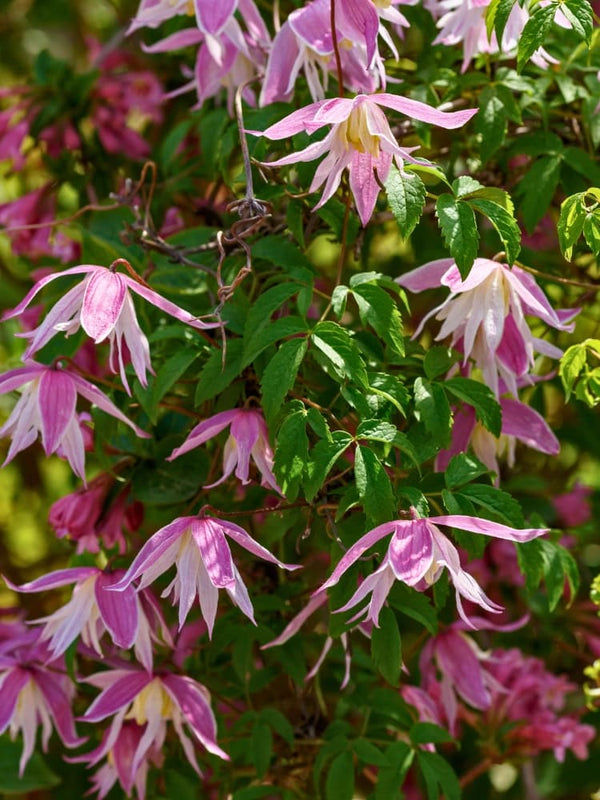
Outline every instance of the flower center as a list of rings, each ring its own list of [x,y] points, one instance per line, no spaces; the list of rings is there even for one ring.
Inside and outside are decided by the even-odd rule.
[[[173,715],[173,704],[171,699],[162,686],[159,678],[155,678],[134,698],[131,708],[125,716],[125,719],[134,719],[138,725],[144,725],[148,720],[150,715],[154,718],[158,716],[163,719],[170,719]]]
[[[373,158],[378,158],[379,154],[379,137],[372,134],[369,130],[367,120],[367,112],[364,104],[360,104],[352,110],[350,114],[346,120],[340,124],[339,131],[339,135],[342,139],[347,149],[354,149],[361,153],[369,153]]]

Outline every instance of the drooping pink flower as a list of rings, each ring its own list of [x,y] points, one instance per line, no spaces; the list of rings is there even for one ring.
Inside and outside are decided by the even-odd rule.
[[[453,259],[442,259],[430,262],[396,279],[400,285],[412,291],[417,292],[443,285],[450,289],[449,297],[424,317],[415,333],[417,337],[427,320],[432,316],[444,323],[435,338],[437,342],[450,336],[450,344],[463,352],[465,366],[470,357],[481,370],[486,383],[498,397],[502,380],[510,393],[517,397],[519,379],[527,381],[534,362],[534,353],[538,352],[553,358],[560,358],[562,350],[533,335],[525,319],[526,315],[535,316],[550,326],[560,330],[572,331],[574,326],[571,321],[580,309],[554,310],[534,279],[521,268],[486,259],[477,258],[464,281]]]
[[[0,205],[0,225],[6,227],[10,239],[13,252],[18,255],[23,255],[30,259],[36,260],[44,256],[51,256],[63,262],[72,261],[77,255],[80,246],[59,231],[53,232],[53,223],[56,218],[56,201],[49,184],[24,195],[15,200]]]
[[[95,553],[99,552],[101,543],[108,550],[117,547],[120,554],[125,553],[126,545],[122,529],[132,532],[138,529],[143,520],[143,505],[136,501],[128,502],[129,486],[115,494],[116,482],[112,475],[104,472],[92,480],[87,487],[81,487],[74,492],[59,499],[50,507],[48,520],[59,538],[67,537],[77,543],[77,553],[88,552]]]
[[[471,448],[477,457],[491,471],[496,473],[496,484],[499,483],[500,468],[498,458],[505,455],[509,467],[514,466],[516,442],[521,442],[531,448],[550,455],[557,455],[560,449],[560,443],[542,416],[529,406],[515,399],[502,397],[498,400],[502,410],[502,425],[500,437],[496,437],[476,420],[475,410],[470,406],[466,405],[454,415],[451,446],[447,449],[439,452],[435,464],[436,470],[444,471],[452,457]]]
[[[379,568],[365,579],[348,602],[336,611],[345,611],[357,605],[368,595],[372,595],[367,608],[367,619],[377,626],[380,611],[394,582],[398,580],[420,591],[425,590],[439,579],[444,568],[447,568],[455,589],[456,601],[459,614],[465,623],[471,627],[476,627],[465,614],[462,604],[462,597],[493,613],[500,613],[503,609],[487,597],[472,576],[461,567],[458,551],[437,526],[442,525],[511,541],[525,542],[546,533],[548,529],[516,529],[487,520],[469,516],[452,515],[418,519],[413,508],[411,520],[396,520],[382,524],[366,534],[347,550],[335,568],[329,579],[318,589],[319,593],[336,584],[347,569],[353,564],[371,547],[384,537],[392,534],[387,552]],[[357,616],[363,616],[364,608]]]
[[[0,394],[23,387],[21,396],[8,419],[0,429],[0,436],[11,436],[12,440],[4,465],[12,460],[17,453],[33,444],[39,434],[46,455],[60,452],[67,460],[76,475],[85,481],[85,456],[84,441],[76,411],[77,394],[79,394],[105,412],[125,423],[140,437],[148,438],[150,436],[132,422],[95,386],[77,374],[55,366],[47,366],[30,361],[26,366],[9,371],[0,376]]]
[[[134,292],[167,314],[199,330],[214,328],[219,323],[205,323],[128,275],[116,272],[117,262],[107,268],[96,265],[83,265],[74,267],[46,276],[38,281],[15,308],[4,314],[3,320],[19,316],[42,289],[55,279],[66,276],[85,274],[86,278],[67,292],[48,313],[42,323],[34,330],[21,335],[30,341],[23,357],[30,358],[61,330],[68,335],[75,333],[81,326],[96,344],[108,340],[110,344],[110,369],[117,373],[117,364],[125,389],[130,392],[125,370],[126,354],[130,355],[134,370],[141,384],[147,386],[147,370],[152,372],[148,340],[139,325],[130,292]]]
[[[11,642],[11,649],[3,648],[0,652],[0,734],[8,730],[12,740],[21,730],[23,737],[23,749],[19,764],[19,773],[21,777],[34,750],[37,728],[41,726],[42,750],[46,751],[54,728],[66,747],[77,747],[87,741],[76,734],[71,707],[75,688],[60,663],[55,661],[49,663],[47,649],[37,641],[35,632],[27,636],[22,636]]]
[[[234,409],[218,413],[203,421],[193,428],[183,444],[174,450],[166,460],[170,461],[199,446],[215,436],[230,425],[230,435],[225,445],[223,459],[223,476],[214,483],[203,488],[212,488],[222,483],[235,471],[235,475],[244,485],[249,483],[250,456],[251,456],[261,472],[263,486],[269,487],[282,495],[272,471],[273,463],[273,453],[268,440],[268,431],[262,413],[258,409]]]
[[[146,726],[133,720],[126,720],[119,729],[106,728],[100,746],[89,753],[76,757],[64,757],[68,763],[85,763],[90,767],[95,765],[104,758],[107,759],[91,778],[92,786],[90,793],[95,792],[99,800],[103,799],[118,781],[128,798],[135,789],[139,800],[144,800],[146,794],[147,774],[150,766],[161,767],[164,761],[163,753],[156,741],[146,750],[135,772],[132,770],[133,760],[139,748],[143,746],[142,741]]]
[[[149,672],[153,667],[152,641],[158,641],[157,631],[153,629],[157,613],[157,604],[129,586],[118,594],[109,590],[124,576],[124,570],[117,570],[111,573],[95,567],[73,567],[49,573],[31,582],[18,586],[6,581],[14,591],[27,593],[47,590],[75,583],[73,593],[69,602],[50,615],[34,621],[44,624],[40,641],[48,641],[48,647],[54,658],[60,657],[80,635],[85,644],[102,656],[100,639],[107,632],[116,646],[125,649],[134,648],[135,655]],[[162,617],[158,611],[162,636],[172,646],[170,635]]]
[[[592,511],[590,503],[590,498],[593,490],[577,481],[569,492],[555,496],[552,500],[554,506],[556,510],[561,524],[566,527],[577,527],[584,524],[590,520],[592,515]]]
[[[166,673],[156,673],[135,669],[115,669],[94,674],[83,680],[103,690],[81,719],[86,722],[97,723],[110,716],[115,715],[107,735],[100,746],[91,753],[77,757],[77,761],[85,761],[92,766],[107,756],[121,735],[127,720],[133,720],[140,726],[145,726],[143,735],[137,741],[137,735],[130,736],[133,741],[121,742],[127,753],[127,761],[121,764],[123,780],[129,785],[135,785],[138,771],[144,763],[155,759],[157,753],[161,752],[167,733],[167,723],[172,722],[188,762],[197,773],[201,774],[197,763],[193,741],[197,741],[209,752],[226,760],[230,758],[216,743],[216,723],[211,709],[209,692],[204,686],[189,677]],[[135,751],[131,752],[131,744],[135,742]],[[189,738],[188,733],[192,734],[193,740]]]
[[[335,98],[314,103],[291,114],[261,133],[252,132],[274,140],[285,139],[302,131],[311,133],[328,124],[332,128],[323,140],[312,144],[300,151],[268,163],[272,167],[313,160],[321,156],[326,156],[318,167],[310,187],[312,193],[325,184],[322,196],[316,207],[318,208],[331,198],[339,186],[344,169],[348,168],[351,188],[362,223],[366,225],[372,215],[379,191],[379,182],[386,181],[393,159],[401,169],[404,159],[415,162],[411,152],[416,148],[403,148],[396,141],[381,106],[397,111],[413,119],[450,129],[461,127],[476,113],[476,109],[452,112],[444,112],[412,99],[385,93],[372,95],[360,94],[353,98]]]
[[[284,564],[240,527],[231,522],[214,518],[194,516],[178,518],[158,531],[145,543],[122,579],[110,588],[114,591],[125,591],[136,578],[141,578],[138,589],[143,589],[175,563],[177,575],[163,593],[163,597],[173,594],[173,603],[179,603],[179,628],[183,626],[196,596],[198,596],[202,613],[211,636],[216,616],[219,589],[225,589],[234,603],[255,624],[253,608],[247,589],[233,560],[226,537],[230,538],[255,556],[288,570],[297,569],[297,565]]]

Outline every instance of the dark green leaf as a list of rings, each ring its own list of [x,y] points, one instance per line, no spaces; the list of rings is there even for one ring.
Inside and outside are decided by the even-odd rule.
[[[425,373],[428,379],[432,380],[447,372],[450,368],[458,359],[459,355],[454,353],[450,348],[439,346],[435,346],[428,349],[425,355],[423,364]]]
[[[451,458],[445,473],[445,480],[447,488],[454,489],[472,481],[484,474],[488,473],[488,468],[472,455],[464,453],[460,453]]]
[[[301,479],[308,459],[308,438],[306,432],[306,412],[303,408],[292,412],[287,416],[278,432],[274,463],[274,471],[280,487],[288,499],[292,501],[296,498]]]
[[[415,413],[416,418],[423,422],[426,428],[440,448],[448,445],[451,427],[451,410],[443,388],[440,384],[427,381],[419,377],[415,381],[414,387]]]
[[[415,745],[430,743],[447,743],[453,741],[453,738],[447,730],[437,725],[430,722],[416,722],[409,731],[411,742]]]
[[[365,283],[354,287],[352,291],[358,305],[360,317],[364,324],[370,325],[381,338],[400,356],[404,356],[404,345],[402,319],[395,300],[382,288],[372,283]]]
[[[38,753],[34,753],[28,762],[23,775],[19,777],[19,762],[23,744],[10,741],[7,734],[0,739],[0,793],[24,795],[27,793],[46,790],[61,783],[60,777],[53,772]]]
[[[518,501],[508,493],[495,487],[484,484],[469,484],[461,488],[461,494],[468,497],[471,501],[497,516],[509,525],[518,528],[522,527],[524,523],[522,511]]]
[[[447,761],[437,753],[419,750],[417,756],[419,766],[424,778],[427,792],[428,800],[438,800],[442,790],[445,800],[460,800],[461,796],[460,784],[453,769]]]
[[[493,88],[488,87],[482,93],[479,112],[475,118],[475,130],[481,135],[480,152],[483,163],[487,162],[503,143],[506,135],[507,125],[507,117],[502,100],[497,95]]]
[[[573,28],[589,45],[590,43],[593,30],[593,13],[592,8],[588,0],[564,0],[560,6],[562,12],[571,24]]]
[[[350,752],[346,751],[341,753],[334,758],[328,771],[325,788],[325,794],[326,800],[353,800],[355,777],[353,758]]]
[[[396,513],[396,506],[392,486],[386,471],[376,456],[369,448],[360,445],[356,449],[354,467],[356,486],[368,520],[376,525],[394,518]]]
[[[457,200],[449,194],[443,194],[438,199],[436,205],[436,214],[444,240],[464,279],[468,273],[477,255],[479,238],[474,212],[468,204]]]
[[[303,485],[306,498],[309,502],[313,500],[331,469],[342,454],[352,442],[352,436],[344,431],[334,431],[331,435],[331,440],[321,439],[310,452],[309,458],[306,467],[306,473]]]
[[[438,625],[438,621],[436,612],[431,603],[430,599],[425,595],[412,588],[398,582],[396,582],[392,588],[389,597],[389,602],[391,606],[417,622],[433,635],[437,633]]]
[[[269,767],[273,749],[273,745],[271,729],[266,723],[259,721],[254,725],[250,742],[250,757],[259,778],[263,778]]]
[[[338,324],[331,322],[320,322],[315,327],[311,335],[312,344],[326,357],[336,378],[341,381],[348,378],[356,382],[360,388],[366,389],[368,385],[366,369],[358,348],[348,332]]]
[[[486,11],[486,27],[488,38],[491,40],[492,32],[496,32],[497,41],[501,44],[505,27],[512,10],[517,0],[492,0]]]
[[[135,394],[153,424],[157,421],[159,403],[167,393],[198,356],[198,351],[194,349],[181,349],[163,363],[145,390],[138,382],[135,387]]]
[[[488,200],[479,198],[473,198],[468,201],[471,207],[483,214],[491,222],[499,236],[506,254],[507,263],[512,265],[518,256],[521,248],[521,231],[513,215],[497,204]]]
[[[548,6],[537,5],[527,22],[519,38],[517,54],[517,68],[519,72],[539,47],[543,46],[546,36],[550,29],[559,4],[553,1]]]
[[[242,369],[241,362],[243,343],[241,339],[232,339],[227,341],[227,348],[224,355],[220,348],[212,351],[199,376],[195,396],[195,405],[198,406],[207,400],[211,399],[228,387],[240,373]]]
[[[533,165],[517,186],[516,192],[521,198],[520,208],[527,230],[531,233],[544,215],[553,199],[559,181],[562,158],[556,155],[540,157]]]
[[[298,371],[307,349],[307,342],[305,338],[295,338],[282,343],[264,371],[261,381],[262,405],[267,421],[271,420],[280,409],[287,393],[294,385]]]
[[[394,686],[398,684],[402,662],[400,633],[395,613],[389,608],[384,606],[379,615],[379,627],[373,626],[371,637],[371,654],[375,665],[387,682]]]
[[[493,392],[485,385],[469,378],[456,377],[445,381],[443,387],[453,395],[474,408],[476,413],[476,418],[496,437],[500,436],[502,424],[502,410]]]
[[[408,238],[418,222],[423,212],[426,196],[426,188],[419,176],[413,172],[401,171],[392,165],[385,184],[389,205],[396,219],[403,238]]]
[[[587,214],[584,201],[585,193],[578,193],[567,198],[562,202],[560,210],[560,216],[558,221],[557,228],[559,243],[565,259],[571,260],[574,246],[583,232],[583,227],[586,220]]]
[[[383,767],[388,766],[388,761],[382,751],[376,746],[364,738],[358,738],[353,741],[352,746],[355,753],[360,760],[365,764],[370,764],[379,767]]]

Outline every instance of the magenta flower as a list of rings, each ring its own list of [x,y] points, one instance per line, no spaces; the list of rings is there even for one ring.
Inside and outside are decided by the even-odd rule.
[[[260,134],[274,140],[285,139],[302,131],[311,133],[328,124],[332,128],[323,140],[310,145],[302,150],[269,163],[268,166],[281,166],[304,161],[311,161],[321,156],[326,156],[317,169],[310,187],[312,193],[325,184],[322,196],[316,207],[321,207],[337,191],[344,169],[348,168],[351,188],[362,223],[366,225],[372,215],[379,191],[379,183],[386,180],[393,159],[401,169],[404,160],[417,161],[409,154],[416,148],[403,148],[396,141],[381,106],[397,111],[413,119],[450,129],[461,127],[476,113],[476,109],[452,112],[443,112],[418,101],[391,94],[382,93],[373,95],[358,94],[354,99],[338,98],[316,102],[289,115]]]
[[[566,527],[577,527],[584,524],[590,520],[592,515],[591,502],[591,496],[594,491],[590,488],[577,481],[569,492],[553,497],[552,502],[558,515],[560,524]]]
[[[228,411],[218,413],[194,427],[182,445],[174,450],[166,460],[172,460],[204,443],[218,434],[230,425],[230,434],[225,445],[223,459],[223,475],[218,481],[203,488],[212,488],[224,482],[235,470],[235,474],[244,485],[249,483],[250,456],[254,460],[262,475],[261,483],[282,495],[272,471],[273,463],[273,453],[268,440],[268,431],[261,411],[254,409],[233,409]]]
[[[418,519],[412,509],[413,518],[409,520],[396,520],[380,525],[366,534],[348,549],[335,568],[331,576],[317,591],[321,592],[337,583],[345,571],[361,557],[365,551],[389,534],[393,534],[386,554],[379,568],[373,573],[364,579],[350,600],[337,611],[342,612],[359,604],[368,594],[372,595],[367,609],[367,619],[377,626],[380,611],[395,580],[400,581],[422,592],[438,580],[446,566],[455,588],[457,608],[462,619],[471,627],[475,627],[464,612],[461,597],[466,599],[493,613],[500,613],[503,609],[487,597],[474,578],[461,567],[458,551],[436,525],[442,525],[511,541],[525,542],[546,533],[548,529],[516,529],[487,520],[469,516],[453,515]]]
[[[134,292],[164,312],[197,329],[215,328],[219,323],[205,323],[143,284],[126,275],[116,272],[117,261],[108,268],[95,265],[81,265],[44,277],[38,281],[15,308],[4,314],[3,320],[21,315],[41,289],[57,278],[73,275],[87,274],[86,279],[68,291],[49,312],[42,323],[34,330],[21,335],[31,340],[23,357],[29,358],[44,346],[59,331],[63,331],[68,335],[75,333],[81,326],[96,344],[108,339],[110,345],[110,366],[113,372],[117,371],[117,364],[125,389],[131,394],[125,372],[125,353],[129,353],[136,374],[143,387],[147,385],[146,370],[152,371],[150,360],[148,340],[139,326],[129,290]]]
[[[142,593],[128,587],[118,595],[109,590],[124,576],[124,570],[107,573],[95,567],[76,567],[56,571],[17,587],[5,579],[7,584],[15,591],[29,593],[47,590],[75,583],[72,597],[68,603],[49,616],[34,621],[38,623],[45,623],[41,636],[41,641],[48,641],[50,650],[54,658],[59,658],[80,635],[86,645],[102,656],[100,639],[107,631],[115,645],[124,649],[134,648],[135,655],[149,672],[152,668],[152,640],[159,641],[153,628],[158,618],[164,639],[172,645],[171,637],[156,603]]]
[[[81,762],[93,766],[106,756],[106,761],[92,777],[92,788],[89,793],[96,792],[99,800],[103,800],[117,781],[129,798],[134,788],[140,800],[144,800],[146,792],[147,776],[150,765],[161,768],[164,760],[163,754],[155,741],[144,753],[135,772],[132,770],[133,760],[139,748],[144,749],[143,738],[146,727],[132,720],[123,722],[118,731],[108,728],[104,733],[101,744],[92,752],[76,757],[64,757],[68,763]]]
[[[0,654],[0,735],[8,729],[12,740],[21,731],[23,735],[23,749],[19,764],[19,773],[21,777],[34,750],[37,728],[41,726],[42,749],[45,753],[53,728],[57,733],[66,747],[77,747],[85,742],[85,738],[78,737],[75,729],[71,707],[74,688],[66,673],[56,664],[49,664],[47,650],[29,636],[23,636],[12,642],[12,652],[3,648]]]
[[[531,448],[550,455],[557,455],[560,449],[560,443],[542,416],[536,411],[518,400],[502,397],[499,401],[502,411],[502,423],[501,434],[498,439],[476,420],[475,410],[470,406],[464,406],[454,417],[451,446],[446,450],[440,451],[436,459],[436,470],[444,471],[452,457],[458,453],[467,452],[469,445],[479,460],[498,476],[496,483],[499,483],[500,468],[498,461],[499,457],[506,456],[509,468],[514,465],[516,442],[521,442]]]
[[[12,436],[12,441],[4,464],[8,463],[17,453],[33,444],[39,433],[46,456],[58,452],[65,457],[76,475],[85,481],[85,458],[84,441],[76,411],[77,393],[105,412],[124,422],[140,437],[149,438],[147,434],[132,422],[95,386],[75,373],[57,367],[42,365],[31,361],[26,366],[12,370],[0,376],[0,394],[17,389],[25,384],[21,396],[5,424],[0,429],[0,436]]]
[[[443,285],[451,289],[449,297],[424,317],[415,333],[417,337],[426,321],[433,316],[444,323],[435,339],[440,341],[450,336],[450,344],[463,352],[465,366],[470,356],[482,372],[486,384],[499,396],[501,379],[512,394],[517,396],[518,380],[526,377],[534,362],[534,351],[559,359],[563,351],[541,339],[534,337],[525,319],[525,315],[535,316],[558,330],[572,331],[574,326],[571,321],[580,309],[554,310],[533,278],[522,269],[487,259],[476,259],[468,277],[463,280],[453,259],[440,259],[426,264],[396,279],[400,285],[412,291],[417,292]]]
[[[122,746],[128,748],[128,761],[120,765],[125,783],[135,785],[138,771],[144,763],[155,758],[162,749],[167,732],[167,722],[172,722],[188,761],[197,774],[201,774],[196,759],[193,743],[188,736],[185,729],[209,752],[226,760],[230,758],[216,743],[216,723],[210,705],[210,695],[205,687],[191,678],[168,673],[160,674],[134,669],[115,669],[94,674],[83,680],[103,690],[83,716],[82,721],[96,723],[115,714],[108,733],[98,748],[85,756],[79,756],[77,760],[95,764],[108,755],[120,736],[127,736],[123,729],[129,719],[145,727],[143,736],[138,740],[133,754],[129,748],[131,742],[121,742]]]
[[[173,594],[173,601],[179,603],[179,628],[183,626],[196,595],[199,599],[201,610],[211,636],[216,616],[219,589],[225,589],[233,602],[255,624],[253,608],[247,589],[233,560],[226,537],[230,538],[257,557],[291,571],[299,566],[284,564],[252,538],[245,530],[231,522],[209,517],[180,517],[158,531],[145,543],[122,579],[110,588],[114,591],[126,591],[134,580],[141,577],[138,590],[146,587],[174,563],[177,571],[176,576],[163,593],[163,597]]]

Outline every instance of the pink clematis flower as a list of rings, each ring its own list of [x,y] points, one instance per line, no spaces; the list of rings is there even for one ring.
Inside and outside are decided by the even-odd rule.
[[[91,753],[76,758],[92,765],[109,755],[119,739],[128,735],[123,730],[131,720],[145,728],[141,738],[134,730],[130,741],[120,743],[127,750],[128,760],[120,765],[120,774],[128,785],[135,785],[139,769],[150,760],[154,760],[162,750],[167,732],[167,722],[172,722],[188,761],[194,770],[200,775],[193,744],[184,728],[209,752],[226,760],[230,758],[216,743],[216,723],[210,705],[210,695],[205,687],[189,677],[166,673],[159,674],[137,669],[115,669],[94,674],[83,680],[103,690],[83,716],[82,721],[97,723],[115,714],[108,732],[100,746]],[[132,741],[137,744],[132,753]]]
[[[57,663],[48,663],[48,653],[31,631],[31,635],[20,636],[11,642],[12,646],[10,651],[3,647],[0,653],[0,735],[8,730],[13,741],[18,732],[22,731],[24,743],[18,771],[21,777],[34,750],[37,727],[42,726],[42,748],[45,753],[53,728],[57,733],[66,747],[78,747],[87,740],[77,736],[71,709],[74,687],[61,665]]]
[[[534,337],[525,319],[525,315],[535,316],[558,330],[573,331],[574,325],[570,322],[580,309],[554,310],[533,278],[522,269],[487,259],[477,258],[464,281],[453,259],[442,259],[430,262],[396,279],[397,283],[411,291],[417,292],[443,285],[450,289],[450,296],[425,316],[414,335],[418,336],[427,320],[433,316],[443,322],[435,341],[451,337],[450,344],[464,353],[464,366],[471,357],[482,372],[486,383],[498,397],[502,380],[511,394],[518,396],[518,379],[527,379],[536,351],[552,358],[560,358],[562,351],[544,340]]]
[[[79,394],[105,412],[125,423],[140,437],[149,439],[149,435],[132,422],[94,385],[75,373],[53,366],[43,365],[30,361],[26,366],[12,370],[0,376],[0,394],[14,390],[24,385],[21,396],[8,419],[0,429],[0,437],[11,435],[12,441],[4,465],[12,460],[16,454],[30,446],[40,434],[45,454],[59,453],[68,461],[75,474],[85,481],[85,453],[84,440],[76,410],[77,395]]]
[[[497,475],[496,483],[499,484],[500,467],[497,459],[505,454],[509,468],[514,466],[516,442],[521,442],[531,448],[550,455],[558,455],[560,448],[560,443],[542,416],[536,411],[518,400],[502,397],[499,401],[502,411],[502,425],[501,434],[498,439],[476,420],[475,410],[470,406],[464,406],[454,417],[451,447],[438,453],[435,464],[436,470],[444,471],[452,457],[458,453],[466,452],[470,445],[478,459]]]
[[[137,531],[143,520],[143,505],[137,501],[128,502],[129,486],[116,493],[117,483],[110,473],[102,473],[91,481],[87,487],[82,487],[56,501],[49,510],[48,520],[59,538],[66,537],[77,543],[77,553],[87,552],[99,553],[101,544],[109,550],[116,546],[120,555],[125,554],[126,544],[123,534],[123,528],[128,532]]]
[[[110,345],[110,367],[113,372],[117,372],[117,364],[124,386],[130,395],[130,391],[125,371],[125,353],[129,354],[136,374],[141,384],[147,386],[146,370],[152,371],[147,338],[139,326],[130,292],[134,292],[161,310],[194,328],[202,330],[216,327],[219,323],[205,323],[143,284],[126,275],[116,272],[117,261],[108,268],[95,265],[81,265],[44,277],[38,281],[15,308],[4,314],[3,319],[13,318],[23,313],[33,299],[47,284],[60,277],[83,274],[88,276],[64,295],[49,312],[41,324],[34,330],[20,335],[31,340],[23,357],[29,358],[44,346],[59,331],[63,331],[68,335],[75,333],[81,326],[96,344],[108,339]]]
[[[558,516],[560,524],[566,527],[577,527],[584,524],[590,520],[592,516],[591,501],[591,496],[594,492],[591,488],[580,483],[576,482],[572,489],[566,493],[555,496],[552,501]]]
[[[99,800],[103,800],[118,780],[128,798],[135,788],[139,800],[144,800],[146,794],[147,774],[150,766],[162,767],[164,760],[163,754],[155,741],[144,753],[135,772],[132,769],[133,760],[139,748],[144,748],[142,741],[146,727],[133,720],[127,720],[115,731],[111,728],[105,730],[101,744],[92,752],[76,757],[64,757],[68,763],[85,763],[92,767],[105,757],[106,761],[92,777],[92,788],[89,793],[96,792]]]
[[[338,563],[330,577],[316,592],[321,592],[336,584],[347,569],[358,560],[365,551],[389,534],[393,534],[386,554],[379,568],[362,582],[350,600],[337,611],[342,612],[359,604],[369,593],[373,594],[367,609],[367,619],[377,626],[380,611],[395,580],[400,581],[422,592],[438,580],[445,566],[455,587],[457,608],[463,621],[471,627],[475,627],[464,612],[461,597],[466,599],[493,613],[500,613],[503,609],[487,597],[474,578],[461,567],[458,551],[437,526],[442,525],[511,541],[525,542],[546,533],[548,529],[516,529],[487,520],[469,516],[453,515],[418,519],[413,508],[411,520],[395,520],[376,527],[351,546]]]
[[[109,590],[124,576],[124,569],[109,573],[94,567],[76,567],[55,571],[18,587],[5,579],[13,591],[29,593],[47,590],[75,583],[71,601],[49,616],[34,621],[45,624],[41,636],[41,641],[48,641],[53,658],[59,658],[80,635],[85,644],[102,656],[100,641],[105,632],[109,633],[115,645],[126,650],[134,646],[135,655],[149,672],[152,668],[152,641],[159,641],[152,625],[158,616],[164,639],[172,645],[171,637],[156,603],[147,592],[139,593],[129,586],[118,595]]]
[[[250,483],[249,472],[251,456],[261,472],[262,478],[261,484],[283,494],[278,486],[272,471],[273,463],[273,454],[268,439],[268,431],[261,411],[254,409],[231,409],[214,415],[193,428],[184,443],[173,451],[167,460],[172,460],[204,443],[218,434],[230,425],[230,435],[225,445],[223,459],[224,474],[218,481],[203,488],[211,488],[221,484],[231,475],[235,467],[235,474],[244,485]]]
[[[289,115],[260,134],[274,140],[284,139],[303,131],[311,133],[328,124],[332,128],[323,140],[310,145],[303,150],[268,163],[270,167],[314,160],[322,155],[326,156],[318,167],[310,187],[312,193],[325,184],[322,196],[315,208],[321,207],[338,189],[344,169],[348,168],[351,187],[362,224],[367,224],[373,212],[379,191],[379,182],[386,181],[393,159],[402,169],[403,159],[416,162],[410,153],[417,148],[403,148],[396,141],[381,106],[397,111],[413,119],[450,129],[461,127],[476,113],[476,109],[452,112],[444,112],[412,99],[385,93],[372,95],[359,94],[354,98],[335,98],[314,103]]]
[[[133,581],[141,577],[138,590],[143,589],[175,563],[177,571],[176,576],[162,594],[163,598],[173,593],[174,602],[179,602],[179,629],[183,626],[196,595],[199,599],[201,610],[211,636],[216,616],[219,589],[225,589],[234,603],[255,624],[253,608],[247,589],[233,560],[226,537],[230,538],[255,556],[289,570],[298,569],[297,565],[284,564],[257,542],[243,529],[233,523],[215,518],[194,516],[178,518],[158,531],[145,543],[122,579],[110,588],[114,591],[126,591]]]

